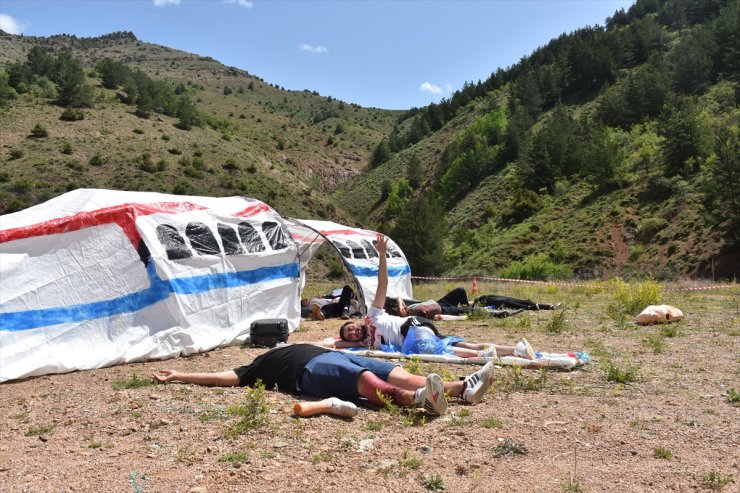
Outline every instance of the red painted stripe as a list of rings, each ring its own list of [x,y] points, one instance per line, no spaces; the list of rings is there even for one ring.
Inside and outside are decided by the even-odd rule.
[[[175,214],[195,210],[200,210],[205,208],[189,202],[165,202],[148,204],[127,203],[91,211],[83,211],[70,216],[62,217],[27,226],[0,231],[0,243],[38,236],[42,236],[77,231],[85,228],[115,223],[120,226],[136,249],[141,238],[135,226],[136,217],[158,213]]]
[[[265,212],[271,210],[270,206],[262,202],[258,203],[247,208],[242,211],[234,213],[234,216],[242,217],[253,216],[261,212]]]
[[[375,238],[377,234],[373,233],[367,233],[355,230],[344,229],[342,230],[319,230],[320,233],[326,236],[337,235],[361,235]]]

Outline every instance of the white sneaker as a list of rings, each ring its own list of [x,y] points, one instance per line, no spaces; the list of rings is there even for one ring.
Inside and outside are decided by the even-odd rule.
[[[426,378],[426,384],[421,394],[424,409],[431,414],[444,415],[447,409],[447,402],[445,396],[443,383],[440,377],[436,374],[431,373]]]
[[[493,359],[497,358],[497,352],[494,346],[491,346],[486,349],[478,351],[478,356],[484,358],[489,359]]]
[[[480,369],[464,379],[464,383],[465,389],[462,394],[462,400],[471,404],[476,404],[481,401],[493,382],[494,368],[493,362],[489,361]]]
[[[354,403],[346,401],[341,400],[335,397],[331,398],[331,413],[335,415],[346,417],[355,417],[358,413],[358,407]]]
[[[531,360],[535,359],[535,352],[530,343],[523,337],[517,344],[514,351],[515,355],[521,358],[529,359]]]

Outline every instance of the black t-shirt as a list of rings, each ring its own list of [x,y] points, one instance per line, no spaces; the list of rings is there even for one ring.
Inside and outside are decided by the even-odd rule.
[[[310,344],[294,344],[273,349],[255,358],[251,364],[234,369],[238,377],[240,386],[254,386],[259,378],[267,390],[273,390],[277,384],[278,390],[283,392],[296,393],[297,389],[296,385],[302,377],[305,368],[309,361],[318,356],[331,350]]]

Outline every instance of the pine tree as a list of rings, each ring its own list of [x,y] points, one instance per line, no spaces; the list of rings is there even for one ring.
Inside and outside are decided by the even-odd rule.
[[[445,271],[443,252],[443,240],[447,233],[447,228],[444,211],[439,202],[433,194],[428,194],[411,199],[405,206],[397,218],[396,223],[391,235],[404,252],[411,266],[412,273],[416,275],[424,275],[439,274]]]

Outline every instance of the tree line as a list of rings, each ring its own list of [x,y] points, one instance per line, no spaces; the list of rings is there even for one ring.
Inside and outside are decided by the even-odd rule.
[[[62,51],[57,55],[51,54],[41,47],[34,46],[29,52],[25,61],[9,64],[4,71],[0,72],[0,106],[21,94],[29,92],[36,88],[41,91],[43,95],[51,97],[58,105],[68,108],[85,108],[93,106],[93,88],[86,80],[85,70],[79,62],[73,58],[69,51]],[[174,85],[164,81],[154,80],[141,71],[132,69],[126,65],[106,57],[95,65],[95,71],[104,88],[123,91],[116,94],[118,99],[124,103],[135,107],[135,114],[142,118],[149,118],[152,113],[164,114],[178,119],[176,126],[185,130],[201,126],[206,122],[210,124],[212,119],[200,113],[188,96],[188,89],[181,83]]]

